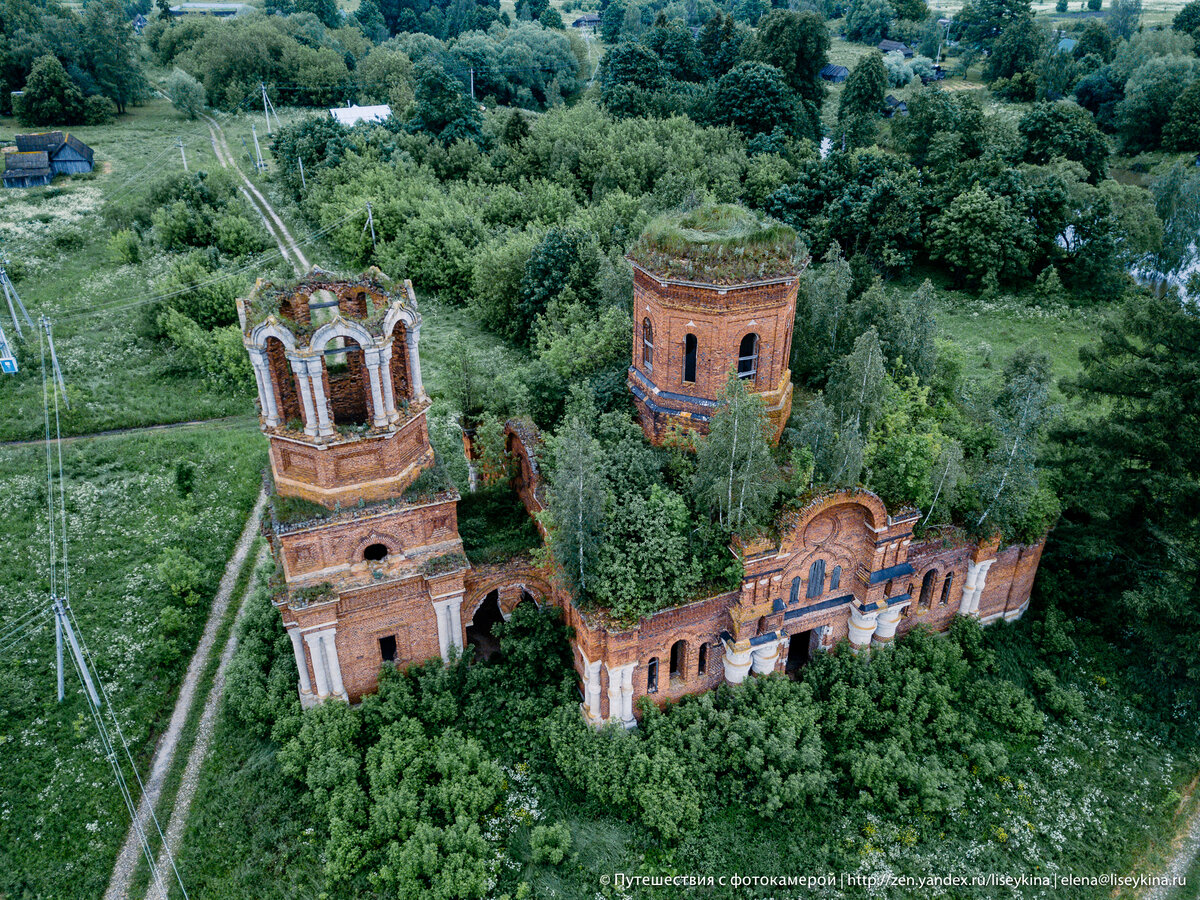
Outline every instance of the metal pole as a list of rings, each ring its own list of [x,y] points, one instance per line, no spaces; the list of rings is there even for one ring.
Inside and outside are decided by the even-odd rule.
[[[262,157],[259,142],[257,138],[256,129],[252,122],[252,133],[256,149],[256,169],[263,171],[266,167]]]
[[[181,152],[181,155],[185,172],[188,172],[188,165],[184,148],[184,145],[180,137],[178,140],[178,145]]]
[[[85,658],[81,650],[70,622],[66,616],[60,600],[56,599],[55,603],[68,639],[77,662],[88,693],[95,707],[100,707],[100,699],[95,687]]]
[[[62,619],[59,613],[57,604],[56,602],[55,606],[57,681],[57,696],[58,702],[62,702],[64,698],[63,633]]]
[[[302,181],[302,187],[306,190],[306,182],[303,164],[302,158],[298,157],[299,168]]]
[[[471,97],[474,102],[475,99],[474,72],[473,66],[470,70],[470,91]]]
[[[377,249],[376,238],[373,226],[373,216],[369,200],[366,205],[368,213],[368,224],[370,228],[374,250]]]
[[[271,127],[267,93],[265,87],[265,83],[260,82],[260,87],[262,91],[264,106],[264,116],[266,120],[268,130],[268,134],[271,134]]]

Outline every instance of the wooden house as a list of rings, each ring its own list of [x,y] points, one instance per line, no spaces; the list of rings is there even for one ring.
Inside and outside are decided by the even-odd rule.
[[[56,131],[38,133],[16,135],[15,142],[19,152],[43,152],[47,154],[53,174],[83,174],[93,171],[94,150],[69,133]]]
[[[833,64],[828,64],[820,70],[819,75],[822,79],[834,83],[840,83],[845,82],[849,74],[849,70],[847,67]]]
[[[48,155],[43,149],[42,151],[12,152],[4,154],[3,187],[8,188],[32,187],[48,185],[53,176]]]

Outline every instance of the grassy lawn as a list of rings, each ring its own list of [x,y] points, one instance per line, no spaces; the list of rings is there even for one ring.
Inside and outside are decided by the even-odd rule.
[[[199,433],[176,432],[85,440],[64,446],[71,566],[72,606],[139,769],[145,776],[158,732],[166,725],[182,673],[198,638],[216,587],[257,492],[266,453],[257,428]],[[48,626],[0,652],[0,870],[0,896],[78,898],[101,897],[130,821],[90,719],[74,671],[68,671],[65,703],[56,703],[53,628]],[[9,451],[0,457],[0,492],[8,559],[21,563],[0,570],[4,597],[3,626],[13,622],[22,611],[43,605],[48,598],[44,459],[40,447]],[[174,578],[191,590],[171,592],[158,564],[168,558],[188,560]]]
[[[156,174],[183,166],[176,140],[182,138],[191,172],[216,166],[205,124],[181,119],[165,100],[157,99],[135,108],[112,125],[71,129],[95,151],[96,171],[90,176],[59,178],[48,188],[6,191],[0,210],[0,245],[12,262],[10,273],[32,317],[46,314],[52,321],[57,349],[73,406],[62,421],[67,434],[252,413],[252,398],[212,386],[202,378],[171,373],[168,350],[143,336],[147,299],[168,270],[166,254],[154,254],[139,264],[119,265],[109,256],[108,233],[100,214],[105,201],[141,190]],[[36,331],[21,346],[4,310],[5,334],[16,343],[23,371],[0,382],[0,440],[35,438],[41,433],[41,383]],[[6,143],[19,129],[14,119],[1,118],[0,137]],[[250,285],[252,271],[239,275]]]

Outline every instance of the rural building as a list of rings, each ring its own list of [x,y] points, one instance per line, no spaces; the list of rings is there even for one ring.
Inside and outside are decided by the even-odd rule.
[[[55,131],[29,134],[17,134],[14,139],[18,150],[22,152],[44,152],[48,154],[49,162],[53,174],[84,174],[92,171],[93,167],[94,152],[90,147],[69,133]]]
[[[599,28],[602,18],[600,14],[595,12],[589,12],[577,17],[572,23],[572,27],[582,30],[590,31],[594,31]]]
[[[744,680],[751,674],[792,671],[846,639],[854,653],[887,644],[917,625],[945,631],[959,614],[988,622],[1020,618],[1027,607],[1043,543],[1003,545],[947,528],[914,540],[919,509],[888,510],[877,496],[863,489],[824,492],[782,515],[772,533],[732,541],[728,549],[741,560],[745,573],[738,589],[686,600],[626,626],[576,604],[548,563],[520,557],[476,567],[465,555],[457,524],[458,493],[421,474],[433,464],[418,348],[421,320],[409,282],[399,289],[376,268],[357,279],[341,279],[315,268],[292,286],[259,283],[237,309],[258,386],[261,428],[269,440],[274,489],[269,539],[279,567],[272,595],[295,652],[301,701],[309,706],[333,697],[354,702],[377,688],[380,667],[389,661],[402,666],[458,654],[523,602],[559,606],[573,632],[571,642],[583,714],[588,722],[636,725],[636,701],[645,695],[657,703]],[[721,380],[735,365],[785,418],[791,392],[786,365],[800,264],[781,278],[689,282],[635,249],[635,346],[628,381],[649,439],[657,439],[660,417],[684,421]],[[539,436],[530,422],[510,420],[504,431],[514,466],[513,487],[532,516],[544,508]]]
[[[5,188],[22,188],[49,185],[53,175],[48,154],[43,150],[9,152],[4,154],[3,184]]]
[[[820,70],[819,75],[821,78],[832,83],[841,83],[845,81],[850,73],[848,67],[832,64],[828,64]]]
[[[389,105],[385,105],[366,106],[362,107],[355,105],[344,108],[331,108],[329,111],[333,119],[343,125],[353,126],[361,122],[383,122],[393,114]]]
[[[898,99],[893,95],[890,94],[885,97],[883,110],[882,111],[885,118],[891,118],[895,116],[899,116],[903,117],[908,115],[908,108],[906,102]]]
[[[914,55],[914,50],[902,42],[886,39],[879,42],[877,46],[880,52],[886,55],[891,52],[900,52],[906,58],[912,58]]]
[[[1078,43],[1075,39],[1064,37],[1056,43],[1056,53],[1069,54],[1073,53]]]

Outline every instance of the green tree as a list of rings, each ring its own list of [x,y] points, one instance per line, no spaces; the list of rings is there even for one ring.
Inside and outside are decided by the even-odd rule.
[[[35,60],[23,90],[16,113],[22,124],[34,126],[53,125],[72,125],[82,121],[84,109],[84,97],[57,58],[51,55],[44,55]]]
[[[1200,26],[1200,0],[1192,0],[1177,12],[1172,21],[1172,28],[1185,34],[1193,34]]]
[[[1089,181],[1096,183],[1105,176],[1108,153],[1108,147],[1092,116],[1077,103],[1065,101],[1037,104],[1020,120],[1019,129],[1023,144],[1023,157],[1028,162],[1044,165],[1057,157],[1082,163],[1088,171]]]
[[[697,43],[697,50],[707,65],[711,76],[718,78],[729,71],[742,60],[742,53],[745,40],[744,30],[739,28],[732,15],[723,16],[719,13],[709,19],[702,28]]]
[[[767,439],[771,427],[761,397],[748,391],[745,381],[731,373],[722,393],[721,405],[710,421],[708,435],[698,442],[695,481],[696,493],[722,528],[732,532],[765,524],[778,489],[778,474]]]
[[[1016,212],[1009,197],[992,195],[979,184],[954,199],[944,213],[934,220],[931,254],[947,261],[959,277],[978,284],[989,274],[996,278],[1013,277],[1024,272],[1032,245],[1032,237],[1029,224]]]
[[[191,120],[197,119],[203,111],[205,102],[205,94],[203,86],[189,74],[180,69],[176,68],[167,79],[165,86],[165,90],[174,107],[187,118]]]
[[[1129,40],[1138,29],[1142,12],[1142,0],[1112,0],[1109,7],[1108,25],[1115,38],[1119,40]]]
[[[1002,78],[1009,79],[1032,71],[1043,55],[1048,41],[1047,32],[1030,16],[1019,17],[1005,25],[998,38],[994,41],[984,66],[983,78],[990,83]]]
[[[1154,256],[1154,265],[1158,272],[1167,275],[1177,272],[1189,263],[1195,256],[1195,237],[1200,228],[1200,173],[1190,164],[1177,163],[1153,181],[1151,185],[1156,211],[1163,227],[1161,244]]]
[[[819,140],[819,123],[810,106],[796,99],[781,72],[773,66],[757,62],[743,62],[720,78],[709,102],[706,117],[709,123],[715,125],[731,125],[747,137],[772,133],[778,128],[789,136]]]
[[[1200,80],[1196,80],[1186,88],[1172,104],[1169,120],[1163,130],[1164,145],[1169,149],[1177,151],[1189,151],[1200,150]]]
[[[1063,455],[1064,515],[1055,539],[1062,542],[1061,558],[1072,568],[1063,584],[1081,586],[1074,599],[1088,615],[1101,615],[1114,634],[1127,635],[1132,631],[1148,651],[1142,658],[1159,671],[1200,683],[1200,651],[1193,637],[1200,625],[1200,533],[1196,526],[1200,497],[1200,401],[1200,317],[1194,302],[1182,302],[1170,292],[1157,296],[1145,293],[1122,306],[1119,315],[1102,323],[1099,341],[1081,351],[1084,372],[1067,386],[1070,395],[1084,401],[1087,416],[1071,422],[1056,438]]]
[[[1161,144],[1164,129],[1170,121],[1174,104],[1190,85],[1200,77],[1200,59],[1172,55],[1152,58],[1134,71],[1125,85],[1125,97],[1116,106],[1117,127],[1127,151],[1154,150]]]
[[[691,516],[683,497],[664,487],[654,484],[648,497],[630,494],[613,503],[606,517],[603,542],[598,555],[593,591],[595,598],[619,620],[632,622],[661,608],[687,602],[699,584],[701,568],[689,551],[689,535],[692,529]]]
[[[591,232],[579,227],[556,227],[549,230],[533,249],[525,264],[525,271],[520,284],[520,317],[512,329],[522,341],[531,342],[534,338],[537,319],[545,313],[556,300],[563,299],[567,305],[578,300],[588,307],[595,306],[597,276],[600,266],[600,256],[595,237]]]
[[[797,374],[809,376],[823,376],[827,367],[848,345],[849,296],[852,284],[852,276],[849,264],[842,255],[840,247],[834,242],[825,253],[822,266],[808,268],[803,277],[803,299],[797,306],[797,326],[794,330],[791,367]]]
[[[1003,385],[991,408],[997,440],[988,453],[975,479],[982,510],[974,525],[976,529],[996,528],[1009,536],[1026,516],[1039,488],[1036,465],[1043,430],[1049,410],[1049,392],[1051,381],[1051,362],[1048,356],[1028,345],[1017,350],[1006,364],[1003,374]]]
[[[1029,0],[968,0],[955,18],[956,29],[963,41],[979,50],[990,51],[1006,29],[1017,22],[1033,18]]]
[[[868,44],[876,44],[887,36],[896,18],[896,12],[890,0],[852,0],[846,19],[846,34],[850,40]]]
[[[83,20],[83,31],[89,70],[100,92],[115,103],[119,114],[124,114],[127,104],[142,99],[148,92],[146,80],[138,59],[137,44],[124,3],[120,0],[94,0],[84,7]]]
[[[408,130],[415,133],[424,132],[447,146],[461,139],[468,139],[482,144],[482,116],[478,107],[465,93],[461,84],[443,69],[433,65],[427,65],[419,77],[415,92],[414,115],[407,125]]]
[[[878,117],[888,86],[887,72],[881,53],[873,52],[861,58],[851,71],[839,100],[838,121],[842,122],[857,116]]]
[[[547,493],[548,505],[554,525],[550,540],[551,547],[570,587],[580,595],[590,590],[603,533],[605,496],[600,446],[583,420],[577,415],[571,415],[553,439]]]
[[[819,73],[828,62],[828,53],[831,43],[829,32],[821,16],[815,12],[774,9],[759,22],[750,51],[756,59],[775,67],[783,73],[790,87],[803,99],[818,105],[823,101],[825,92]]]

